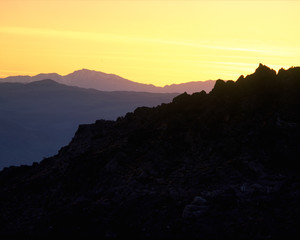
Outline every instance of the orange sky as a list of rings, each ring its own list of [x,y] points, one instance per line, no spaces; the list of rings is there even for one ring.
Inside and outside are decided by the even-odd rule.
[[[142,1],[112,0],[108,1],[60,0],[0,0],[0,77],[11,75],[31,75],[54,72],[64,75],[83,68],[116,74],[137,82],[154,84],[161,87],[166,84],[215,79],[237,79],[239,75],[252,73],[260,62],[277,70],[282,67],[299,66],[300,46],[300,1],[215,1],[174,1],[170,0],[156,1],[150,0]]]

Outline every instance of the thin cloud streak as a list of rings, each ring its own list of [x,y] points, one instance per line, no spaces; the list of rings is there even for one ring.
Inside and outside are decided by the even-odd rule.
[[[48,29],[35,28],[13,27],[0,27],[0,33],[13,34],[29,35],[42,36],[52,36],[66,38],[80,39],[98,41],[98,40],[132,42],[138,42],[159,44],[172,45],[197,48],[211,49],[227,51],[242,52],[247,52],[258,53],[266,55],[277,56],[286,56],[291,54],[286,52],[282,52],[271,50],[265,50],[253,48],[237,47],[206,44],[199,43],[187,41],[176,41],[160,39],[131,36],[118,35],[102,33],[91,32],[71,31],[67,31]]]
[[[7,77],[7,74],[13,74],[18,73],[19,75],[19,73],[32,76],[33,74],[37,74],[38,73],[28,71],[14,70],[0,69],[0,77],[3,78]],[[6,74],[3,74],[4,73]]]

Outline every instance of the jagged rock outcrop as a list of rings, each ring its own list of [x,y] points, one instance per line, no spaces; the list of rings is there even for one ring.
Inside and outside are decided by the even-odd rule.
[[[97,121],[93,124],[80,126],[70,144],[60,150],[59,154],[32,166],[4,169],[0,174],[0,234],[64,235],[95,235],[106,238],[126,237],[159,239],[163,238],[182,239],[258,239],[291,238],[299,235],[300,209],[299,205],[300,197],[299,157],[300,153],[300,107],[299,88],[300,76],[299,69],[280,70],[278,74],[261,64],[254,74],[241,78],[236,82],[217,81],[215,87],[209,94],[202,92],[190,95],[184,94],[174,98],[173,102],[153,108],[139,108],[116,121]]]

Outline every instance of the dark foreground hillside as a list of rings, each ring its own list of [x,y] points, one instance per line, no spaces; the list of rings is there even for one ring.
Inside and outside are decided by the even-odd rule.
[[[93,124],[80,126],[70,144],[60,150],[59,154],[32,166],[14,167],[4,169],[0,174],[0,234],[55,235],[96,235],[109,238],[119,237],[162,239],[275,239],[288,239],[300,235],[300,170],[298,162],[300,158],[300,68],[292,68],[288,70],[281,70],[277,73],[261,64],[254,74],[239,78],[236,82],[219,80],[210,94],[202,92],[191,95],[185,94],[175,97],[171,104],[163,104],[154,108],[139,108],[116,121],[97,121]]]

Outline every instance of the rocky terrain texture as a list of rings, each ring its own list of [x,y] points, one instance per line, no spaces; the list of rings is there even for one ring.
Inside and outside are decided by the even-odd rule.
[[[114,121],[97,120],[93,125],[80,125],[70,144],[62,148],[57,155],[46,159],[40,163],[28,166],[5,168],[0,174],[0,231],[1,235],[88,236],[96,235],[103,238],[178,239],[288,239],[300,236],[300,177],[299,173],[300,139],[300,68],[281,69],[278,73],[261,64],[254,73],[245,77],[241,76],[236,82],[218,80],[210,94],[201,92],[190,95],[184,94],[175,97],[171,103],[151,108],[142,107]]]

